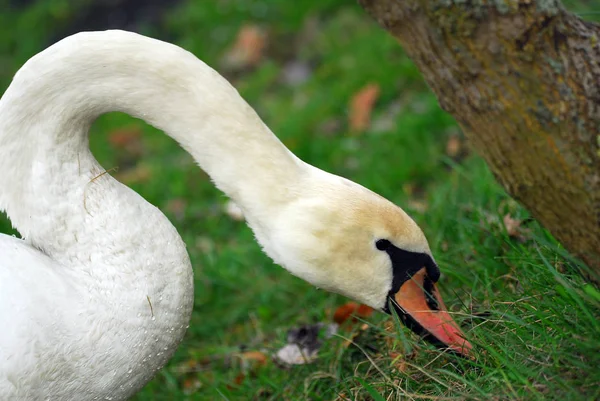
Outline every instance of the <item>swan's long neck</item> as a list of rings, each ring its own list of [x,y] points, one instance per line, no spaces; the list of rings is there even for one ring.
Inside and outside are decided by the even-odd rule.
[[[65,39],[32,58],[18,73],[0,102],[0,144],[6,157],[0,160],[0,209],[6,210],[17,229],[35,243],[51,249],[63,247],[55,241],[52,232],[42,232],[40,223],[51,218],[60,226],[60,218],[75,219],[71,212],[75,209],[92,216],[102,205],[103,192],[93,190],[102,183],[105,177],[96,178],[102,171],[88,151],[87,132],[94,119],[102,113],[120,111],[138,117],[163,130],[180,143],[212,178],[218,187],[238,203],[251,215],[276,209],[278,204],[286,201],[288,191],[300,174],[302,163],[288,151],[226,80],[190,53],[170,44],[128,32],[113,31],[100,33],[81,33]],[[69,225],[75,235],[86,236],[86,228],[83,220],[80,225]],[[90,198],[99,199],[96,205],[83,201]],[[60,212],[61,205],[65,206],[62,217],[51,214]]]
[[[243,207],[247,219],[257,222],[285,207],[305,168],[269,130],[226,80],[191,54],[178,47],[129,32],[79,33],[61,41],[34,57],[18,72],[0,102],[0,210],[6,210],[13,224],[28,241],[53,259],[53,274],[62,275],[70,294],[59,294],[55,288],[48,288],[48,298],[64,296],[70,307],[56,312],[64,321],[56,326],[69,331],[70,351],[79,370],[73,374],[94,377],[94,391],[128,396],[147,381],[168,359],[184,335],[193,303],[192,272],[185,246],[174,228],[163,214],[132,191],[107,175],[88,150],[88,131],[91,124],[101,113],[120,111],[140,118],[164,131],[180,143],[212,178],[218,187]],[[253,225],[255,231],[262,231],[259,223]]]

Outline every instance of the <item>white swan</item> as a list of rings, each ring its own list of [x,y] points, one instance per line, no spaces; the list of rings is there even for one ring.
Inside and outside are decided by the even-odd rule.
[[[187,51],[170,44],[126,31],[84,32],[66,38],[30,59],[19,71],[0,101],[0,204],[25,240],[0,234],[0,398],[11,400],[124,400],[139,390],[170,358],[186,331],[193,303],[193,277],[185,245],[166,217],[132,190],[107,175],[88,150],[88,128],[93,120],[107,111],[121,111],[136,116],[165,131],[190,152],[218,187],[242,207],[245,217],[265,252],[285,269],[315,285],[386,311],[389,298],[405,322],[434,341],[466,354],[471,346],[445,311],[434,285],[440,275],[422,231],[400,208],[355,183],[324,172],[299,160],[276,138],[226,80]]]

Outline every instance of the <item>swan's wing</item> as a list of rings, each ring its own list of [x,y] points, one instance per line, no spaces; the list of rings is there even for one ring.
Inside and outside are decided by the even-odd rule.
[[[40,372],[40,362],[44,361],[45,366],[63,351],[52,347],[65,342],[57,341],[66,331],[68,324],[64,311],[73,306],[74,297],[77,293],[65,277],[64,270],[57,266],[54,261],[22,240],[12,237],[0,234],[0,393],[3,397],[12,394],[20,396],[26,380],[27,386],[31,386],[35,378],[31,377],[31,372]],[[53,372],[41,372],[51,376]]]

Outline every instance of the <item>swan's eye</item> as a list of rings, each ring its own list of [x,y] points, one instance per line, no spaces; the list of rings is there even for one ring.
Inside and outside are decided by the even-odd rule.
[[[387,250],[391,245],[392,245],[390,241],[385,239],[378,239],[375,244],[377,249],[383,251]]]

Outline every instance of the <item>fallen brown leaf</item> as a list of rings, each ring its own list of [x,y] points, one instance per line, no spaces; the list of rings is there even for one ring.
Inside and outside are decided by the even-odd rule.
[[[446,145],[446,154],[452,158],[456,157],[461,152],[462,146],[460,139],[458,135],[453,135],[448,138]]]
[[[250,363],[260,366],[266,365],[268,359],[267,355],[262,352],[258,351],[248,351],[239,354],[239,356],[243,362],[247,364]]]
[[[139,127],[127,127],[119,129],[113,131],[108,134],[108,142],[116,149],[122,149],[137,156],[141,155],[143,153],[142,132]]]
[[[356,303],[352,302],[348,302],[338,307],[334,313],[333,319],[336,324],[341,325],[347,321],[353,315],[363,318],[367,318],[373,313],[373,309],[366,305],[362,304],[360,305]],[[357,321],[355,317],[351,320]]]
[[[395,367],[399,372],[404,373],[406,372],[407,364],[405,357],[405,355],[397,352],[392,351],[391,353],[390,351],[390,356],[392,359],[391,365]]]
[[[191,394],[197,390],[201,387],[201,382],[195,377],[188,377],[183,381],[182,386],[185,394]]]
[[[503,218],[503,223],[510,238],[514,238],[520,241],[527,241],[527,235],[529,235],[531,231],[530,229],[522,227],[522,221],[517,219],[512,218],[510,214],[506,214]]]
[[[408,206],[412,209],[419,213],[425,213],[428,209],[428,204],[423,200],[413,199],[408,201]]]
[[[262,59],[267,39],[266,32],[256,25],[243,25],[239,31],[236,40],[231,48],[225,55],[224,61],[227,67],[235,69],[239,69],[255,65]]]
[[[349,124],[352,132],[356,133],[360,133],[367,129],[370,123],[372,110],[377,99],[380,93],[380,88],[378,84],[374,83],[370,83],[358,91],[353,97],[350,104]]]
[[[148,181],[152,176],[152,172],[151,168],[147,164],[140,163],[132,168],[127,169],[115,174],[115,178],[125,184],[129,184]]]
[[[244,373],[239,373],[234,379],[234,385],[238,386],[242,384],[246,376]]]
[[[358,308],[356,312],[356,315],[363,318],[366,318],[372,315],[373,311],[373,309],[367,305],[361,304]]]
[[[368,324],[365,323],[360,326],[358,330],[351,329],[353,330],[350,333],[350,338],[347,339],[343,341],[342,346],[345,348],[349,347],[359,335],[363,332],[367,331],[370,327]]]
[[[514,237],[518,235],[518,232],[521,222],[520,220],[514,219],[509,215],[511,214],[506,214],[503,218],[503,222],[509,236]]]
[[[237,358],[239,359],[242,371],[235,377],[232,384],[228,384],[227,387],[232,390],[242,384],[247,377],[256,377],[256,370],[261,367],[266,365],[268,361],[268,356],[264,353],[260,351],[245,351],[247,352],[236,353]]]

